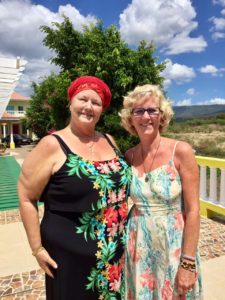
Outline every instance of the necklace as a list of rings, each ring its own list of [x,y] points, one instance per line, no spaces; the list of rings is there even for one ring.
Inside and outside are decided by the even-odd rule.
[[[141,148],[141,155],[143,163],[142,163],[145,174],[145,182],[148,182],[149,180],[149,175],[148,177],[149,171],[150,173],[153,165],[153,163],[159,148],[161,140],[161,138],[160,136],[159,142],[156,149],[151,162],[150,167],[148,173],[146,170],[145,166],[143,152]]]
[[[93,158],[94,154],[95,153],[93,149],[96,139],[96,134],[95,130],[92,136],[88,138],[89,137],[84,137],[83,135],[83,137],[78,135],[73,132],[72,128],[70,128],[72,133],[76,136],[79,141],[83,143],[81,144],[85,144],[85,147],[86,145],[88,149],[90,154],[90,157]]]
[[[94,131],[93,139],[91,143],[87,143],[86,146],[88,147],[91,157],[92,159],[93,157],[95,152],[94,152],[93,148],[95,141],[96,135],[95,137],[95,133]]]

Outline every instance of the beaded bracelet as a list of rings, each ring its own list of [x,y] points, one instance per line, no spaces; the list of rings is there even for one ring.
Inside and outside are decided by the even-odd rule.
[[[193,272],[197,271],[196,270],[196,264],[194,263],[188,263],[185,261],[181,260],[180,264],[180,268],[181,267],[186,270]]]
[[[37,256],[37,254],[43,250],[45,250],[45,249],[42,245],[37,248],[38,249],[33,250],[32,254],[33,256]]]
[[[196,258],[193,256],[187,255],[182,253],[181,256],[181,258],[183,258],[187,260],[195,262]]]

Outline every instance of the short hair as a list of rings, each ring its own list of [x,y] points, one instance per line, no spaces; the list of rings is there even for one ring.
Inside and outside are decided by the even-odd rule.
[[[137,136],[137,133],[131,121],[132,107],[133,109],[134,104],[142,104],[145,100],[145,96],[149,94],[154,97],[158,100],[161,113],[161,119],[159,129],[160,133],[161,132],[165,131],[169,124],[174,114],[171,102],[165,98],[165,97],[159,86],[155,85],[147,84],[146,85],[138,86],[132,91],[128,92],[128,95],[124,96],[123,107],[119,114],[121,118],[121,124],[127,131],[133,135]]]

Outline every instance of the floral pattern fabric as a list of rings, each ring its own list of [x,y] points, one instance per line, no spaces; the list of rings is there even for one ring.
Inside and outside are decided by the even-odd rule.
[[[131,197],[134,203],[130,213],[127,228],[127,242],[125,254],[125,266],[126,300],[172,300],[174,289],[174,283],[180,259],[185,217],[183,211],[181,180],[172,160],[168,163],[158,168],[147,174],[149,180],[146,182],[144,177],[138,177],[137,170],[133,167],[133,176],[131,184]],[[197,279],[194,289],[186,294],[185,300],[202,299],[202,287],[199,263],[199,256],[197,256]]]
[[[75,228],[76,233],[81,234],[87,239],[96,240],[96,265],[93,266],[87,279],[86,289],[98,290],[99,296],[99,300],[105,300],[124,299],[124,254],[118,257],[118,253],[123,253],[126,238],[125,231],[127,216],[127,198],[129,191],[129,186],[131,179],[131,169],[117,151],[117,157],[111,160],[99,162],[88,161],[83,159],[77,155],[73,154],[69,154],[67,163],[69,176],[76,174],[78,177],[87,176],[92,183],[93,189],[97,191],[98,199],[92,203],[90,211],[82,213],[80,220],[80,225]]]

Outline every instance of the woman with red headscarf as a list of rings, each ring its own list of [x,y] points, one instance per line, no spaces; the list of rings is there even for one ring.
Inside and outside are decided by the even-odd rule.
[[[123,268],[124,261],[123,254],[125,239],[124,227],[126,222],[127,208],[126,201],[130,179],[130,169],[119,152],[111,136],[97,132],[95,127],[102,113],[110,104],[111,94],[107,85],[98,78],[90,76],[84,76],[73,81],[68,89],[68,97],[70,104],[71,119],[67,127],[43,138],[33,150],[24,162],[21,173],[18,186],[21,215],[32,251],[39,264],[46,274],[46,300],[55,300],[124,299]],[[39,224],[37,200],[44,202],[45,212],[40,226]]]

